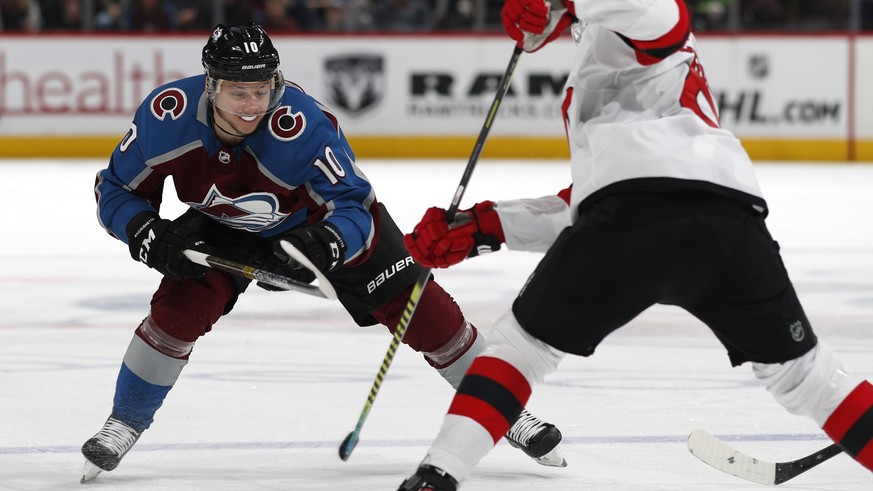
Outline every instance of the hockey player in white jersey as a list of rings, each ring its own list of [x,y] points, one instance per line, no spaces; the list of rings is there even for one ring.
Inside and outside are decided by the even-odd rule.
[[[845,451],[868,469],[873,469],[873,385],[844,371],[833,353],[817,339],[802,308],[765,223],[767,207],[746,152],[732,133],[719,127],[718,113],[697,55],[686,6],[682,0],[582,0],[548,3],[543,0],[506,0],[502,14],[507,33],[527,52],[534,52],[570,27],[576,45],[570,75],[565,87],[563,109],[571,156],[573,186],[560,195],[532,200],[483,202],[450,218],[440,208],[431,208],[404,242],[414,258],[427,267],[447,267],[505,243],[512,250],[548,250],[507,313],[497,321],[483,353],[476,357],[459,388],[438,435],[415,473],[399,489],[454,491],[499,439],[530,398],[532,387],[555,369],[566,353],[589,357],[604,338],[656,303],[681,306],[708,326],[727,349],[732,366],[750,362],[754,374],[789,412],[810,417]]]

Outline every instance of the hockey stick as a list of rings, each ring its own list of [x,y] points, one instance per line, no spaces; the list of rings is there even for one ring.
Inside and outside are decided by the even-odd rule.
[[[290,243],[284,240],[278,242],[286,254],[314,274],[318,282],[318,287],[327,298],[332,299],[337,299],[337,294],[330,282],[326,277],[300,250],[296,248]]]
[[[386,374],[393,360],[397,349],[403,338],[430,276],[430,269],[423,269],[416,281],[404,311],[397,325],[393,337],[377,374],[355,428],[342,442],[339,448],[339,456],[344,462],[348,459],[359,440],[361,430],[370,411]],[[456,190],[446,216],[453,219],[458,209],[459,204],[469,182],[500,104],[509,89],[511,79],[520,56],[522,52],[522,48],[516,46],[499,84],[498,89],[459,184]]]
[[[184,255],[193,262],[215,269],[288,290],[292,290],[327,299],[333,300],[337,298],[335,290],[323,275],[305,257],[302,253],[289,244],[299,258],[286,249],[289,255],[316,274],[318,285],[312,285],[272,272],[257,268],[189,249],[184,251]]]
[[[842,452],[841,448],[834,443],[829,446],[802,458],[791,461],[774,463],[760,460],[738,451],[711,434],[703,430],[694,430],[689,436],[687,444],[689,451],[701,461],[721,471],[752,482],[768,485],[777,485],[792,479]]]

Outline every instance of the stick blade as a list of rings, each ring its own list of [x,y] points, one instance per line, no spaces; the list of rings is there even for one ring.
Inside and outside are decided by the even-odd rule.
[[[827,447],[803,458],[794,461],[776,464],[776,472],[775,484],[780,484],[789,480],[799,475],[841,453],[842,449],[836,444],[832,444]]]
[[[760,484],[769,485],[776,485],[776,464],[756,459],[736,450],[704,430],[697,429],[693,431],[689,436],[687,444],[689,451],[697,458],[703,462],[721,471],[746,480]]]
[[[347,435],[339,447],[339,455],[342,461],[347,461],[358,442],[358,439],[355,435],[354,431]]]
[[[332,300],[337,299],[332,287],[325,289],[317,285],[312,285],[275,273],[207,254],[193,250],[184,250],[183,254],[192,262],[234,275],[264,283],[285,290],[297,291],[318,297]]]
[[[312,262],[299,250],[285,240],[280,240],[279,244],[287,255],[312,272],[316,276],[318,284],[318,289],[323,293],[324,297],[333,300],[337,299],[337,294],[330,282],[322,272],[312,264]]]

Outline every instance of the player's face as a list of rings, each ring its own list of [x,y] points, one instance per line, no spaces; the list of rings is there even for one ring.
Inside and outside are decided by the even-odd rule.
[[[273,92],[273,82],[269,80],[256,82],[243,82],[221,81],[220,89],[215,93],[213,103],[218,110],[220,117],[244,134],[249,133],[254,130],[269,109]]]

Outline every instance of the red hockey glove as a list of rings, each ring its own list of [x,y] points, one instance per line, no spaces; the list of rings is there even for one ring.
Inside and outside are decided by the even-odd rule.
[[[533,52],[555,39],[576,19],[572,12],[559,0],[505,0],[501,15],[504,28],[511,38],[526,52]]]
[[[446,210],[435,207],[428,209],[421,221],[416,225],[412,234],[407,234],[404,238],[404,243],[414,259],[422,265],[429,268],[444,268],[458,263],[468,257],[499,250],[501,243],[506,241],[493,201],[484,201],[467,210],[457,212],[451,227],[446,218]]]

